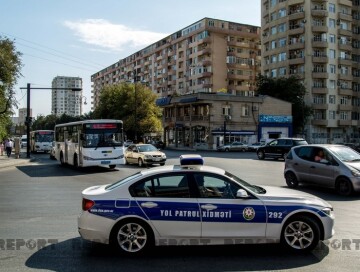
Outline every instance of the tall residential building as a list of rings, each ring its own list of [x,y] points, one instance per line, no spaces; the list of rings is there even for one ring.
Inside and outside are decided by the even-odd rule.
[[[92,111],[98,106],[101,89],[105,86],[127,81],[144,83],[155,93],[160,97],[166,97],[174,95],[181,95],[204,92],[216,92],[220,90],[242,96],[254,96],[255,78],[260,71],[260,27],[210,18],[204,18],[164,38],[96,73],[91,77],[92,83]]]
[[[307,90],[305,102],[313,107],[313,116],[306,126],[305,135],[309,142],[318,143],[359,142],[360,106],[360,17],[359,0],[261,0],[262,10],[261,18],[262,36],[262,74],[272,78],[296,75],[301,79]]]
[[[70,90],[73,88],[82,89],[82,79],[78,77],[57,76],[53,79],[52,84],[52,114],[59,116],[65,113],[66,114],[72,116],[77,116],[82,115],[82,105],[84,96],[82,95],[82,91],[76,91]]]

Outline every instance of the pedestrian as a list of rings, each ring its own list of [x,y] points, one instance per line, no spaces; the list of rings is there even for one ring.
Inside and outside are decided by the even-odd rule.
[[[2,140],[0,143],[0,155],[3,156],[4,152],[4,144]]]
[[[12,151],[13,145],[13,143],[11,139],[7,139],[5,142],[6,153],[9,158],[10,156]]]

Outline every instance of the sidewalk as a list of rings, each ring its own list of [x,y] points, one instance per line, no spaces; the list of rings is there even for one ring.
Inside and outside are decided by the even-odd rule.
[[[26,158],[26,153],[22,152],[20,153],[20,157],[18,158],[17,159],[14,153],[10,154],[12,155],[8,158],[4,151],[4,155],[2,157],[0,154],[0,169],[8,167],[20,165],[28,163],[31,161],[33,161],[33,158]]]

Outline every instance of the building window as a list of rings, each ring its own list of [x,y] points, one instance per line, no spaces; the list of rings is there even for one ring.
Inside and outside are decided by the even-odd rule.
[[[335,19],[329,19],[329,28],[335,28],[336,26]]]
[[[276,41],[271,41],[271,49],[275,49],[276,47]]]
[[[287,60],[286,59],[286,52],[281,52],[283,53],[279,53],[278,58],[279,62]]]
[[[329,111],[329,119],[331,120],[335,120],[336,118],[336,112],[334,111]]]
[[[281,23],[278,27],[278,32],[281,33],[286,31],[286,25],[284,22],[282,25]]]
[[[329,104],[336,104],[336,96],[334,95],[329,95]]]
[[[335,80],[330,80],[329,83],[329,88],[331,89],[335,89],[336,87],[336,85]]]
[[[278,12],[278,16],[279,18],[287,16],[286,15],[286,9],[284,8],[280,9]]]
[[[281,76],[285,76],[286,74],[286,68],[284,67],[280,67],[279,70],[279,75]]]
[[[228,116],[231,115],[231,109],[229,105],[225,105],[227,106],[223,106],[222,111],[222,112],[224,116]]]
[[[271,34],[274,35],[277,33],[277,27],[275,26],[271,28]]]
[[[330,64],[329,67],[329,71],[331,74],[335,74],[336,72],[336,66],[332,64]]]
[[[279,40],[279,47],[285,47],[287,42],[287,39],[286,38],[282,38],[280,39]]]
[[[277,70],[276,69],[272,69],[271,72],[271,77],[276,78],[277,76]]]
[[[329,55],[330,59],[335,59],[336,58],[336,54],[335,50],[331,49],[329,51]]]
[[[335,9],[335,4],[329,3],[329,12],[331,13],[335,13],[336,12]]]
[[[329,42],[332,43],[336,43],[336,39],[335,35],[331,34],[329,36]]]
[[[249,106],[247,105],[243,106],[242,107],[242,116],[244,117],[248,117],[249,115]]]

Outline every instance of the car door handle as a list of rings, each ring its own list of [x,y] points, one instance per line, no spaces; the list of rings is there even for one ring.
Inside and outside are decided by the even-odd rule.
[[[217,206],[216,206],[212,204],[204,204],[206,205],[201,205],[201,208],[207,210],[212,210],[217,209]]]
[[[158,206],[158,204],[153,202],[143,202],[145,203],[141,203],[141,207],[148,208],[153,208]]]

